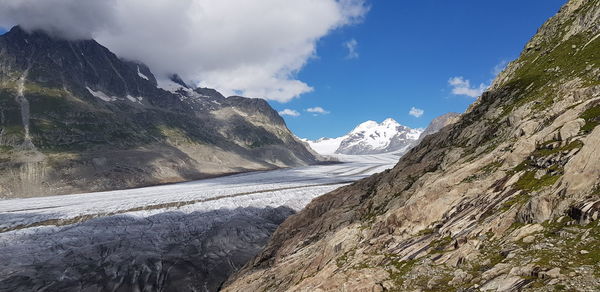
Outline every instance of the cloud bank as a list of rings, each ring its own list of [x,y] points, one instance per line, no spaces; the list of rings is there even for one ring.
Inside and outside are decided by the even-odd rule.
[[[142,61],[151,67],[156,74],[163,75],[177,73],[203,86],[217,88],[227,95],[238,94],[286,102],[313,89],[309,85],[297,79],[296,75],[311,57],[316,55],[316,42],[334,29],[360,22],[369,9],[365,0],[152,0],[0,0],[0,26],[8,28],[18,24],[29,30],[42,29],[55,35],[71,39],[94,38],[122,57]]]

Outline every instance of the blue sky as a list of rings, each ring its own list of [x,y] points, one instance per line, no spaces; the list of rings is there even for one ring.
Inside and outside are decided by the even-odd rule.
[[[430,0],[408,1],[379,0],[371,2],[371,9],[362,23],[335,31],[319,41],[316,58],[311,59],[298,75],[299,79],[313,87],[314,91],[284,104],[272,101],[271,105],[278,110],[291,109],[301,114],[296,117],[284,116],[289,128],[298,136],[312,139],[341,136],[363,121],[370,120],[380,121],[390,117],[405,125],[412,127],[426,127],[431,119],[448,112],[462,112],[476,99],[452,94],[452,87],[448,85],[449,78],[461,76],[470,81],[472,87],[490,83],[495,66],[517,58],[525,44],[548,18],[554,15],[566,0],[513,0],[491,1],[472,0],[450,1]],[[343,43],[355,39],[357,56],[348,59],[348,51]],[[408,114],[412,106],[425,111],[419,119]],[[311,114],[305,109],[320,106],[329,114]]]

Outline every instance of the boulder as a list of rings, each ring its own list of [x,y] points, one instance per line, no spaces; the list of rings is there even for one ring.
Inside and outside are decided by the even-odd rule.
[[[558,278],[561,276],[561,272],[560,274],[561,269],[559,268],[554,268],[550,270],[545,272],[540,273],[541,278],[554,278],[552,279]]]
[[[559,134],[559,139],[563,141],[565,141],[578,135],[580,131],[581,127],[583,127],[586,122],[582,119],[580,118],[575,120],[568,122],[560,129]]]

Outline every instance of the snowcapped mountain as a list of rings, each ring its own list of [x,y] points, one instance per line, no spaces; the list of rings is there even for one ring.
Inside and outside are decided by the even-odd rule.
[[[402,154],[415,145],[423,130],[421,129],[414,129],[401,125],[393,119],[389,118],[381,123],[370,121],[365,122],[359,125],[348,134],[337,138],[322,138],[316,141],[304,140],[318,153],[324,155],[339,154],[356,155],[377,154],[381,153],[398,152]]]
[[[385,153],[398,151],[404,153],[415,144],[423,130],[421,129],[414,129],[401,125],[393,119],[389,118],[379,124],[374,121],[368,121],[361,124],[348,134],[346,138],[342,140],[339,147],[335,152],[341,154],[356,155]]]

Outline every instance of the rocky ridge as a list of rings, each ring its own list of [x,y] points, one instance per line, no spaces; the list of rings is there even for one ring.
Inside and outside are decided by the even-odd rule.
[[[171,78],[176,87],[162,89],[149,68],[139,63],[121,59],[94,40],[68,41],[52,37],[41,31],[28,32],[17,26],[0,37],[0,198],[23,197],[97,191],[127,188],[197,179],[222,174],[311,164],[317,162],[315,155],[289,131],[281,117],[263,100],[235,96],[226,98],[214,90],[205,88],[191,88],[178,78]]]
[[[600,186],[600,127],[600,12],[600,0],[571,0],[537,32],[520,56],[501,73],[490,88],[454,124],[426,137],[391,169],[313,200],[304,210],[286,220],[276,231],[265,250],[225,284],[224,291],[553,291],[561,290],[594,291],[600,290]]]
[[[451,112],[437,117],[431,121],[427,128],[423,131],[419,137],[417,144],[421,141],[427,136],[436,133],[445,127],[455,123],[459,120],[460,114]]]

